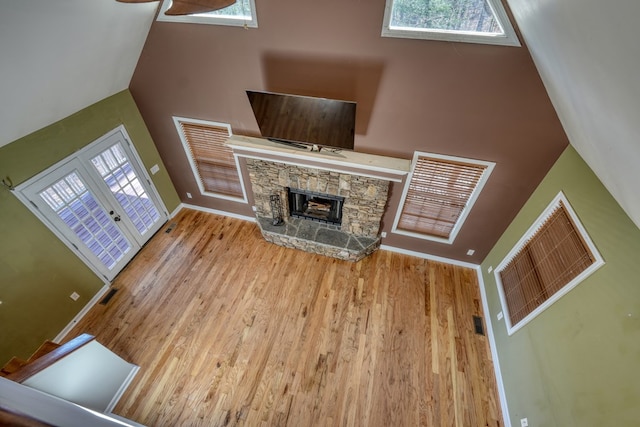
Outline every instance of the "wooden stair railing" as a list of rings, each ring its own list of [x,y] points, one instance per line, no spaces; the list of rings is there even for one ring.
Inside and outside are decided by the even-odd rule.
[[[47,341],[26,361],[13,357],[2,369],[2,375],[8,379],[16,382],[21,383],[41,371],[95,339],[93,335],[84,333],[62,345]]]
[[[14,357],[5,364],[0,370],[0,376],[5,377],[14,372],[20,369],[26,365],[31,363],[37,359],[43,356],[61,346],[60,345],[52,341],[47,340],[32,354],[28,360],[24,360],[16,357]]]
[[[23,414],[13,412],[5,409],[0,405],[0,426],[25,427],[55,427],[50,424],[43,422],[37,420],[33,418]]]

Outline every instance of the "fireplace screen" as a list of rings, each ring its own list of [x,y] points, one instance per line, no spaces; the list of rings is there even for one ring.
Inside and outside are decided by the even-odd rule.
[[[291,217],[303,218],[327,223],[340,225],[342,218],[342,207],[344,199],[343,197],[324,194],[305,191],[291,188],[287,188],[288,194],[289,210]]]

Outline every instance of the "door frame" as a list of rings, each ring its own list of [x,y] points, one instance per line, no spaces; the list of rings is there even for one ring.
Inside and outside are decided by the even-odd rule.
[[[72,157],[68,161],[52,170],[48,170],[38,175],[37,179],[21,190],[21,194],[30,202],[32,206],[37,206],[38,212],[47,219],[47,224],[54,228],[69,241],[74,248],[78,249],[97,271],[108,279],[113,278],[132,259],[142,246],[131,233],[130,227],[118,225],[108,213],[112,204],[105,196],[99,184],[95,183],[87,167],[79,157]],[[50,209],[40,196],[43,190],[51,186],[73,173],[77,175],[94,201],[98,204],[105,215],[109,224],[117,229],[121,236],[125,238],[129,247],[127,251],[122,250],[122,255],[111,268],[107,267],[96,254],[92,253],[83,240],[76,235],[72,227],[65,223],[56,212]]]
[[[134,167],[142,174],[140,178],[145,180],[149,190],[153,195],[158,204],[159,213],[166,219],[163,223],[169,220],[170,216],[167,209],[154,184],[149,174],[123,124],[115,128],[88,144],[79,150],[64,158],[15,187],[12,193],[66,246],[99,278],[107,285],[112,282],[101,272],[95,266],[80,249],[59,230],[47,217],[22,191],[23,190],[41,178],[75,159],[81,160],[82,156],[106,139],[120,132],[129,148],[133,157],[131,160],[137,163]]]

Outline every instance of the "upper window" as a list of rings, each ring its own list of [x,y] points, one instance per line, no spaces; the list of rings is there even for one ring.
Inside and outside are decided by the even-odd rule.
[[[163,0],[157,19],[159,21],[207,24],[220,25],[239,26],[257,28],[257,19],[255,9],[255,0],[238,0],[232,5],[216,11],[189,15],[175,16],[166,15],[165,13],[171,6],[171,0]]]
[[[500,0],[386,0],[386,5],[383,26],[382,35],[388,37],[427,39],[502,45],[513,46],[520,46],[519,42],[502,4]]]
[[[407,180],[392,231],[395,233],[452,244],[456,236],[495,164],[491,162],[472,160],[443,155],[415,152],[411,172]]]
[[[228,124],[176,117],[173,117],[174,121],[198,184],[201,194],[230,200],[246,202],[247,200],[239,165],[231,149],[225,145],[226,141],[231,135],[231,129]]]
[[[605,263],[572,209],[563,193],[560,193],[541,215],[496,269],[495,275],[505,316],[508,331],[510,335],[527,323]]]

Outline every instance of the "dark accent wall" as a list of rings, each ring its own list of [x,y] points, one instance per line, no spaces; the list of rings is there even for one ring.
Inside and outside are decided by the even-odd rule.
[[[357,102],[356,151],[408,158],[417,150],[496,162],[496,168],[453,245],[442,244],[390,233],[402,189],[400,184],[394,184],[382,226],[388,235],[383,244],[469,262],[480,263],[568,143],[567,139],[526,48],[380,37],[385,2],[280,0],[256,2],[259,28],[251,29],[208,25],[154,22],[130,86],[133,95],[183,202],[249,216],[254,215],[249,205],[201,196],[172,121],[172,115],[230,123],[235,134],[260,135],[245,93],[249,89],[338,98]],[[473,256],[466,256],[468,248],[476,251]],[[185,198],[188,191],[194,199]]]

